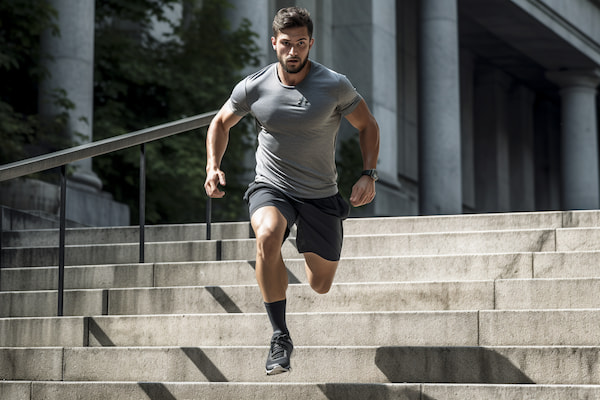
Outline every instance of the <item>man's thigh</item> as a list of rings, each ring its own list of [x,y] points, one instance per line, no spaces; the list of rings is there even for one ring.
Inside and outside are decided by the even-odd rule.
[[[333,261],[327,260],[317,254],[310,252],[304,253],[305,263],[305,268],[308,281],[311,287],[317,292],[323,294],[328,292],[332,285],[338,265],[338,261]]]
[[[281,217],[285,222],[285,227],[282,242],[286,239],[289,234],[291,228],[294,224],[298,214],[288,198],[279,191],[269,186],[262,184],[252,184],[244,197],[248,204],[252,227],[257,235],[257,228],[265,227],[273,230],[273,223],[277,222],[278,225],[281,221]]]
[[[347,216],[348,211],[348,206],[339,194],[324,199],[308,200],[302,203],[299,207],[299,215],[297,221],[297,244],[298,250],[302,253],[314,253],[325,261],[336,262],[340,259],[343,240],[343,221]],[[323,262],[317,261],[313,261],[313,263],[324,264]]]

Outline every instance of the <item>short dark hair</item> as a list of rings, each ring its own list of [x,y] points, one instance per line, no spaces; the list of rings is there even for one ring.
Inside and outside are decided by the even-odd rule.
[[[300,27],[307,27],[309,38],[312,38],[313,30],[313,23],[309,12],[305,8],[295,7],[287,7],[279,10],[276,14],[274,18],[272,27],[274,36],[277,37],[280,31],[287,28]]]

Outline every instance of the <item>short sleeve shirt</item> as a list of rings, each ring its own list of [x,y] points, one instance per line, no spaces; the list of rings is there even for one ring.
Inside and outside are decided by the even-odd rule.
[[[337,194],[337,174],[335,162],[335,144],[342,117],[352,112],[363,99],[345,76],[329,69],[311,60],[311,68],[307,76],[297,86],[286,86],[278,79],[276,62],[249,76],[236,85],[227,104],[231,111],[240,117],[251,113],[256,120],[259,128],[256,156],[256,182],[269,184],[294,197],[303,198],[322,198]]]

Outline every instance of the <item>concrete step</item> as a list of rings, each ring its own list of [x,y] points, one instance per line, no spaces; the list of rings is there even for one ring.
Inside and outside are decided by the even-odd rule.
[[[389,399],[418,400],[424,399],[453,400],[476,399],[513,400],[531,399],[544,400],[567,399],[596,399],[600,397],[600,385],[562,385],[450,384],[432,384],[376,383],[372,384],[354,383],[284,383],[262,382],[250,383],[212,382],[68,382],[2,381],[0,385],[0,398],[15,400],[115,400],[119,399],[136,400],[161,399],[181,400],[186,399],[236,399],[241,400],[272,399],[291,400],[300,399],[323,400],[338,400],[359,399],[366,400]]]
[[[328,294],[319,296],[306,284],[291,284],[288,289],[288,310],[292,312],[307,312],[318,310],[334,312],[365,311],[447,310],[465,310],[494,309],[494,281],[448,282],[430,282],[410,283],[406,282],[356,283],[344,283],[334,284]],[[121,289],[110,290],[108,294],[108,315],[170,314],[188,313],[230,313],[263,312],[264,307],[261,295],[257,285],[245,285],[241,286],[221,286]]]
[[[541,212],[470,214],[439,216],[398,217],[372,218],[351,218],[345,221],[344,226],[345,234],[350,235],[417,233],[501,230],[530,229],[549,229],[587,227],[600,227],[600,211],[589,211]]]
[[[288,313],[288,324],[296,345],[327,346],[352,345],[425,346],[596,346],[600,341],[600,309],[586,310],[545,310],[531,311],[509,310],[466,311],[374,312],[350,312]],[[96,346],[235,346],[240,344],[260,346],[268,342],[270,332],[268,319],[265,313],[241,314],[202,314],[80,317],[14,318],[0,318],[0,347]]]
[[[394,256],[478,254],[526,252],[543,252],[556,251],[558,247],[567,248],[592,232],[600,229],[573,229],[574,233],[561,236],[563,242],[559,242],[556,230],[518,230],[440,233],[346,236],[341,257],[386,257]],[[218,241],[159,242],[145,244],[145,262],[175,262],[229,260],[253,260],[255,256],[255,239],[235,239]],[[92,245],[68,246],[66,250],[66,265],[85,265],[123,263],[136,263],[139,258],[139,246],[135,244],[112,244],[108,245]],[[5,267],[40,266],[57,265],[58,249],[49,247],[3,249],[3,262]],[[289,239],[283,245],[282,252],[283,258],[299,258],[294,239]],[[591,242],[587,247],[594,247]],[[600,243],[596,250],[600,250]]]
[[[495,300],[497,309],[537,309],[560,308],[571,309],[600,308],[600,295],[599,297],[600,278],[575,278],[571,279],[528,279],[496,280]]]
[[[288,287],[289,311],[306,312],[317,309],[331,311],[371,311],[492,309],[494,305],[494,281],[448,282],[394,283],[336,283],[326,296],[317,296],[307,284],[293,284]],[[264,306],[258,286],[254,285],[176,287],[152,288],[66,290],[64,300],[64,315],[134,315],[151,314],[264,312]],[[56,315],[57,291],[28,291],[24,292],[0,292],[0,317],[49,316]]]
[[[596,295],[600,290],[600,278],[580,278],[566,279],[554,278],[550,279],[505,279],[481,281],[462,281],[371,283],[336,283],[326,296],[318,296],[304,284],[292,284],[287,291],[291,309],[301,312],[317,309],[336,311],[390,311],[468,309],[573,309],[600,308],[600,297]],[[66,290],[64,296],[64,315],[151,314],[225,312],[262,312],[262,302],[257,285],[234,285],[230,286],[209,286],[150,288]],[[0,292],[0,317],[56,316],[57,290],[47,291]]]
[[[139,226],[126,226],[124,227],[106,227],[70,228],[66,230],[65,240],[67,245],[134,243],[139,243]],[[170,224],[166,225],[147,225],[144,232],[145,240],[149,242],[180,241],[206,240],[206,224]],[[37,230],[18,230],[3,232],[3,247],[50,247],[58,245],[59,235],[58,229],[41,229]],[[211,224],[211,239],[216,240],[249,238],[254,236],[248,221],[242,222],[217,223]]]
[[[550,229],[600,226],[600,211],[569,211],[563,212],[513,213],[468,214],[460,215],[412,217],[361,218],[350,218],[345,221],[344,228],[347,235],[387,234],[501,230],[530,229]],[[103,227],[66,229],[66,243],[72,245],[110,243],[137,243],[139,239],[139,226],[127,226],[125,227]],[[147,225],[144,231],[148,242],[206,240],[206,223],[188,224]],[[58,241],[58,229],[43,229],[39,230],[17,230],[4,232],[2,247],[35,247],[55,246]],[[212,239],[239,239],[252,237],[253,233],[248,221],[240,222],[216,223],[211,224]]]
[[[336,277],[336,282],[376,282],[394,280],[404,281],[443,280],[480,280],[502,278],[527,278],[532,276],[533,253],[430,256],[365,257],[341,258]],[[229,261],[95,265],[65,267],[65,287],[71,289],[85,289],[168,286],[252,284],[256,283],[253,261]],[[56,289],[57,285],[57,267],[25,267],[0,269],[0,290],[7,291],[38,290]],[[300,258],[286,260],[290,283],[305,283],[304,260]],[[587,257],[581,256],[577,261],[573,260],[573,273],[580,275],[587,270],[590,276],[594,276],[598,266],[592,254]],[[555,263],[551,258],[545,257],[543,267],[549,269]]]
[[[246,314],[217,314],[161,315],[105,317],[34,318],[0,319],[1,343],[9,347],[79,346],[86,341],[91,346],[118,347],[129,346],[227,346],[247,345],[260,346],[268,344],[272,332],[266,313],[250,313]],[[414,345],[477,345],[477,312],[473,311],[402,313],[370,312],[364,313],[288,313],[288,325],[297,344],[330,346],[349,345],[409,344]]]
[[[88,347],[0,348],[0,380],[74,381],[167,382],[334,382],[403,383],[538,384],[598,385],[600,381],[600,346],[541,346],[535,347],[513,346],[494,347],[366,346],[342,346],[326,347],[296,346],[292,359],[293,373],[269,377],[263,373],[268,346],[254,346],[232,347]]]
[[[7,292],[0,292],[0,317],[32,317],[57,316],[58,295],[57,290],[47,290],[45,291]],[[66,290],[64,293],[64,315],[69,316],[106,315],[108,311],[108,290],[98,289],[89,289],[87,290]]]
[[[568,219],[563,212],[543,212],[541,213],[503,213],[471,214],[436,216],[385,217],[379,218],[349,218],[344,223],[344,232],[348,235],[355,235],[415,233],[427,233],[502,230],[529,229],[556,229],[566,227],[594,226],[590,222],[597,219],[595,212],[589,212],[589,215],[578,215]]]
[[[341,282],[430,281],[482,280],[524,278],[580,278],[600,276],[600,252],[596,251],[576,252],[514,253],[425,256],[371,257],[341,258],[335,281]],[[66,289],[105,289],[113,288],[225,285],[256,284],[253,261],[210,261],[202,262],[95,265],[66,267],[65,284]],[[51,290],[57,288],[57,267],[27,267],[23,268],[7,268],[0,270],[0,291]],[[286,263],[290,283],[306,283],[303,259],[287,259]]]
[[[495,253],[568,251],[579,250],[583,251],[600,250],[600,228],[571,228],[554,230],[517,230],[468,232],[346,236],[341,257],[372,257],[418,255],[480,254]],[[174,262],[228,260],[253,260],[255,256],[255,239],[234,239],[233,240],[211,241],[155,242],[145,244],[145,262]],[[139,246],[135,244],[112,244],[108,245],[92,245],[68,246],[66,250],[66,265],[85,265],[119,263],[136,263],[139,258]],[[7,248],[2,250],[4,267],[36,266],[57,265],[58,251],[55,247],[35,247],[33,248]],[[295,247],[295,240],[291,239],[284,243],[282,250],[283,258],[298,258],[298,253]]]
[[[14,400],[124,400],[132,400],[165,399],[169,400],[200,399],[232,399],[241,400],[272,399],[289,400],[300,399],[323,400],[373,399],[394,398],[410,400],[420,400],[421,389],[419,384],[393,384],[285,383],[259,382],[249,383],[204,382],[34,382],[0,382],[0,398]]]
[[[85,266],[71,266],[65,268],[65,289],[92,289],[115,288],[144,287],[154,287],[154,264],[138,264],[95,265]],[[0,270],[0,291],[24,291],[55,290],[58,285],[58,267],[27,267],[23,268],[7,268]]]
[[[600,249],[600,228],[573,228],[571,229],[561,229],[557,230],[556,245],[556,250],[565,252],[572,251],[591,251]]]

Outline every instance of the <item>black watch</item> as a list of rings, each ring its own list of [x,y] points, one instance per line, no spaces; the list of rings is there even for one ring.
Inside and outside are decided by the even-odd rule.
[[[378,174],[376,169],[368,169],[362,171],[361,176],[364,175],[371,177],[374,180],[372,181],[376,181],[379,179]]]

